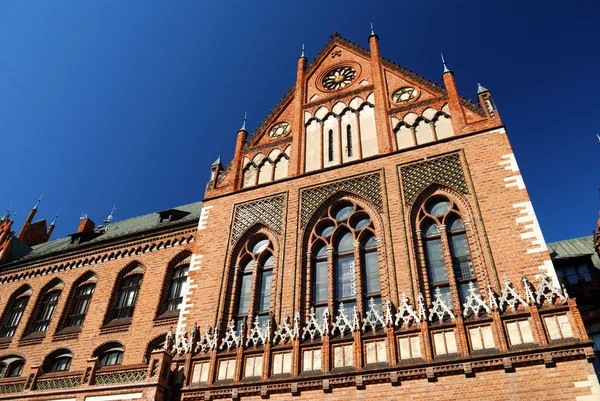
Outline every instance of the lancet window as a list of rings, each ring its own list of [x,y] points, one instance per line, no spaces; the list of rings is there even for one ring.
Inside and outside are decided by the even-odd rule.
[[[359,314],[366,313],[369,300],[373,298],[377,306],[381,309],[381,297],[377,242],[373,223],[368,213],[354,202],[343,200],[329,207],[315,224],[309,240],[308,267],[307,275],[310,279],[310,284],[307,289],[310,305],[315,308],[316,315],[319,319],[327,308],[335,317],[342,303],[347,317],[351,318],[355,306]]]
[[[461,213],[454,202],[447,198],[439,196],[434,196],[422,204],[417,214],[417,226],[420,231],[418,237],[422,251],[422,260],[424,269],[423,280],[429,290],[429,298],[431,302],[435,300],[436,291],[440,293],[442,301],[452,310],[453,305],[464,304],[468,295],[469,282],[477,283],[469,246],[466,228]]]
[[[265,327],[270,316],[273,270],[275,261],[272,242],[262,233],[253,237],[244,244],[237,259],[234,278],[234,291],[237,295],[233,297],[235,305],[232,305],[233,315],[238,333],[242,330],[243,325],[250,325],[249,316],[259,320],[260,326]]]

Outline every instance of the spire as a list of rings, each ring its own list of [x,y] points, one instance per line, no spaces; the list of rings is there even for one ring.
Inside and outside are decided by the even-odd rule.
[[[51,223],[50,225],[51,227],[56,225],[56,222],[59,216],[59,213],[57,213],[54,219]]]
[[[211,164],[211,168],[213,166],[217,166],[221,164],[221,156],[217,156],[219,157]]]
[[[247,112],[245,112],[245,114],[242,127],[241,126],[240,131],[247,131],[246,127],[247,117]]]
[[[444,69],[443,73],[451,72],[452,71],[448,69],[443,55],[441,52],[441,58],[443,65]]]
[[[489,90],[481,85],[482,84],[478,83],[478,89],[477,94],[480,94],[485,92],[489,92]]]
[[[37,211],[38,206],[41,201],[41,200],[43,196],[43,192],[41,195],[32,209],[32,210],[36,210]]]
[[[305,58],[305,46],[303,43],[302,46],[301,56],[300,56],[301,58]]]
[[[11,204],[2,217],[1,219],[0,217],[0,221],[8,221],[10,217],[10,211],[13,205],[13,203],[11,203]]]
[[[370,23],[370,27],[371,31],[370,36],[375,36],[373,25],[373,23]]]

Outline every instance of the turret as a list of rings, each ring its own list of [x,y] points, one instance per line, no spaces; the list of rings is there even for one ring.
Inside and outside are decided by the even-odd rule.
[[[444,69],[442,76],[448,97],[448,105],[452,118],[452,122],[455,133],[460,133],[466,125],[466,119],[456,85],[453,72],[447,67],[443,54],[441,56]]]
[[[289,176],[295,176],[304,172],[304,134],[304,124],[303,109],[306,87],[305,83],[306,79],[305,75],[307,62],[304,45],[302,45],[302,50],[297,62],[297,74],[295,86],[293,105],[294,114],[293,117],[293,129],[295,133],[292,139],[291,150],[291,162],[289,166]]]
[[[494,119],[500,119],[500,117],[492,98],[490,91],[479,83],[478,84],[478,89],[477,94],[479,102],[481,106],[485,111],[488,117]]]
[[[245,114],[242,127],[238,131],[235,151],[233,160],[232,161],[232,165],[234,176],[234,188],[237,189],[241,188],[242,177],[243,159],[243,150],[247,140],[248,134],[246,129],[247,117],[247,112]]]

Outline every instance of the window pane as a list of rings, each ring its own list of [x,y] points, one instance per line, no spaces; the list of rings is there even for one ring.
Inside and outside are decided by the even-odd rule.
[[[269,311],[270,306],[271,289],[272,277],[272,271],[265,271],[262,275],[259,302],[259,312]]]
[[[581,280],[585,282],[587,282],[591,281],[591,274],[587,266],[588,265],[581,265],[578,269],[578,273]]]
[[[465,304],[466,303],[466,299],[469,293],[468,291],[469,285],[469,283],[461,283],[459,286],[459,293],[461,306]],[[473,282],[474,284],[475,293],[479,295],[477,286],[475,282]]]
[[[429,202],[426,206],[426,212],[433,216],[440,217],[444,215],[451,209],[450,201],[437,199]]]
[[[577,284],[579,280],[578,274],[574,268],[568,268],[567,271],[567,280],[569,284]]]
[[[369,225],[370,221],[371,220],[367,217],[361,217],[352,222],[352,226],[357,230],[361,230]]]
[[[245,275],[242,279],[241,287],[240,292],[238,312],[240,314],[246,314],[249,308],[250,298],[251,287],[252,277],[251,275]]]
[[[432,223],[430,223],[423,227],[423,229],[424,237],[427,238],[439,235],[439,231],[436,225]]]
[[[317,231],[319,235],[323,237],[327,237],[333,233],[335,226],[332,224],[328,223],[321,226]]]
[[[424,241],[425,252],[430,282],[433,284],[440,282],[444,282],[448,281],[446,269],[444,262],[442,247],[440,239],[432,239]]]
[[[444,287],[437,287],[440,288],[441,295],[441,299],[448,308],[452,309],[452,299],[450,289],[450,287],[446,286],[442,286]],[[435,300],[435,298],[433,295],[433,300]]]
[[[340,206],[335,210],[333,214],[335,219],[339,221],[340,220],[344,220],[348,218],[354,211],[354,206],[350,205],[344,205]]]
[[[349,231],[340,238],[337,244],[337,248],[336,250],[338,253],[349,252],[353,251],[354,247],[354,240],[352,235]]]
[[[315,273],[313,295],[313,300],[316,302],[323,301],[327,301],[328,297],[328,286],[327,261],[321,261],[316,263],[315,268]]]
[[[366,252],[364,256],[365,274],[365,288],[367,294],[372,293],[378,293],[380,290],[380,283],[378,265],[378,255],[376,251],[375,252]]]
[[[327,249],[325,245],[321,245],[317,247],[314,252],[316,257],[320,257],[318,258],[325,257],[327,254]]]
[[[254,264],[254,260],[250,259],[246,264],[243,269],[244,272],[248,273],[253,271]]]
[[[459,218],[455,217],[451,218],[448,224],[447,224],[449,228],[449,232],[452,232],[464,230],[464,226],[462,222]]]
[[[344,256],[342,257],[338,257],[336,261],[336,299],[345,298],[350,298],[355,297],[356,293],[354,271],[354,256]]]
[[[255,243],[252,248],[252,252],[256,254],[260,253],[261,252],[266,249],[269,243],[269,240],[265,238],[265,239],[260,240]]]
[[[474,277],[474,273],[467,241],[466,234],[462,234],[450,235],[450,244],[454,267],[455,274],[457,279],[470,278]]]
[[[319,323],[319,324],[322,322],[323,314],[327,308],[327,306],[323,306],[319,307],[316,307],[315,310],[315,317]]]
[[[356,302],[354,301],[350,301],[348,302],[343,302],[344,312],[346,316],[347,317],[351,319],[352,319],[354,307],[356,306]],[[339,304],[336,306],[336,310],[334,316],[335,316],[339,315]]]

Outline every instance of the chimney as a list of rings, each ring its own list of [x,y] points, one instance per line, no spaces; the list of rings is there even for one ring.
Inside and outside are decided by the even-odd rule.
[[[92,233],[95,227],[95,223],[90,219],[86,216],[84,216],[81,222],[77,231],[77,233]]]

